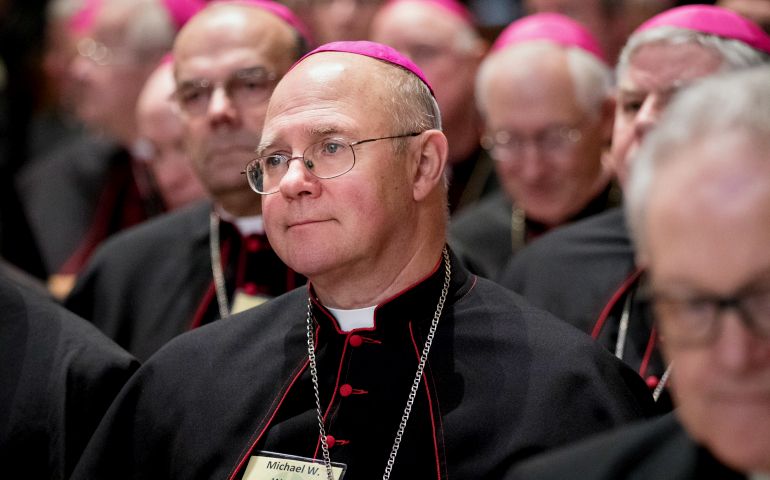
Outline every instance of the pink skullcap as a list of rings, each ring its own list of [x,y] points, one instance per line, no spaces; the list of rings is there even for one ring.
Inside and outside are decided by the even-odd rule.
[[[707,5],[688,5],[671,9],[653,17],[638,27],[634,34],[655,28],[665,26],[677,27],[714,35],[725,38],[737,40],[763,52],[770,53],[770,37],[760,27],[736,13],[717,6]]]
[[[517,44],[536,41],[550,41],[566,47],[575,47],[583,50],[593,55],[606,64],[607,60],[601,47],[596,39],[584,26],[565,16],[557,13],[541,13],[525,17],[510,24],[500,35],[492,47],[492,52]]]
[[[294,68],[306,58],[312,55],[323,52],[340,52],[357,54],[385,61],[402,67],[410,71],[420,78],[430,90],[431,94],[435,97],[431,86],[424,74],[414,63],[394,49],[388,46],[368,41],[341,41],[326,44],[314,50],[302,57],[299,61],[294,64],[290,70]]]
[[[298,17],[286,6],[269,0],[215,0],[210,3],[240,3],[253,6],[267,11],[275,15],[295,29],[304,39],[308,46],[312,46],[314,42],[310,31]]]
[[[174,25],[177,32],[185,25],[187,21],[206,6],[206,2],[203,0],[162,0],[162,1]]]
[[[102,4],[102,0],[85,0],[82,8],[72,15],[68,21],[71,32],[80,35],[87,35],[90,31],[95,21],[97,15]]]
[[[469,9],[457,0],[390,0],[381,8],[384,9],[397,4],[410,2],[421,3],[436,6],[459,19],[465,23],[475,28],[477,24],[477,22],[474,16]]]

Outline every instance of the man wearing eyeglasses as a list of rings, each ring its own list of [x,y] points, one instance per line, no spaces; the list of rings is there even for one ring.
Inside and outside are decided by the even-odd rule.
[[[637,305],[637,292],[643,284],[642,270],[636,264],[623,210],[618,208],[579,222],[543,236],[517,255],[501,277],[500,283],[594,337],[635,369],[657,393],[664,393],[667,366],[660,355],[656,331],[648,320],[643,302]],[[767,63],[770,58],[770,37],[754,24],[733,12],[711,5],[690,5],[665,11],[639,27],[625,46],[617,68],[618,80],[614,127],[610,160],[622,187],[626,185],[629,171],[648,133],[657,123],[678,91],[718,72],[735,71]],[[665,410],[672,406],[665,398],[659,405]]]
[[[222,2],[209,6],[190,20],[180,33],[174,47],[176,90],[173,96],[175,108],[182,122],[185,144],[194,170],[213,200],[187,211],[173,214],[119,237],[98,252],[66,302],[67,307],[94,322],[109,336],[140,359],[145,360],[176,335],[258,304],[304,283],[304,279],[286,267],[273,251],[264,233],[260,202],[241,173],[250,161],[259,142],[268,100],[277,82],[305,50],[304,28],[288,9],[273,2]]]
[[[574,220],[597,213],[617,204],[619,193],[614,190],[610,181],[611,173],[601,162],[602,149],[609,144],[612,130],[613,103],[610,97],[611,72],[596,41],[586,29],[568,18],[557,14],[540,14],[514,22],[503,32],[479,70],[477,78],[477,102],[485,119],[487,133],[483,141],[494,159],[502,191],[453,217],[449,242],[476,272],[495,281],[509,259],[526,244],[541,234]]]
[[[770,69],[764,68],[705,81],[675,99],[660,124],[650,133],[632,167],[626,190],[626,210],[639,264],[648,268],[651,300],[666,360],[671,364],[671,388],[677,410],[661,419],[618,431],[541,458],[521,467],[513,477],[527,479],[589,478],[598,480],[623,478],[718,479],[764,479],[770,477],[770,153],[770,82]]]
[[[312,478],[356,478],[496,478],[516,459],[644,415],[652,402],[641,379],[588,338],[493,283],[470,274],[446,248],[446,186],[443,175],[448,142],[440,130],[440,115],[425,75],[410,61],[388,46],[366,42],[337,42],[321,47],[302,59],[278,84],[269,105],[258,156],[245,170],[250,184],[262,197],[266,230],[277,253],[290,267],[308,277],[310,283],[256,308],[181,336],[147,362],[113,407],[74,478],[95,478],[108,471],[120,478],[277,478],[281,472],[315,473]]]

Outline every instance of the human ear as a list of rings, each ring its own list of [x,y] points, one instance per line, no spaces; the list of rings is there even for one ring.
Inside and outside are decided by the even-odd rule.
[[[448,149],[448,143],[446,138],[443,133],[437,130],[428,130],[420,135],[419,157],[415,165],[413,180],[413,196],[416,201],[420,201],[426,198],[429,194],[435,188],[443,181],[444,169],[447,161]]]

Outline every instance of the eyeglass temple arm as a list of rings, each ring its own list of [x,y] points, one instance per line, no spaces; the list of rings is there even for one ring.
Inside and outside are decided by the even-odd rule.
[[[380,140],[389,139],[401,138],[408,137],[415,137],[425,132],[414,132],[412,133],[393,136],[384,137],[373,139],[369,139],[356,142],[350,144],[351,147],[361,144]]]

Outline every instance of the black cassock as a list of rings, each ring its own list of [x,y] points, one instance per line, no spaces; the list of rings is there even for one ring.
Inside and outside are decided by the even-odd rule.
[[[416,399],[396,458],[392,478],[499,478],[515,460],[651,414],[653,407],[647,387],[636,374],[585,335],[493,283],[469,274],[453,255],[451,285]],[[253,309],[178,337],[149,360],[122,392],[73,478],[239,478],[252,453],[260,450],[321,459],[314,393],[308,366],[307,335],[308,288],[300,288]],[[376,308],[374,328],[341,332],[328,312],[314,300],[320,398],[327,434],[336,439],[330,450],[332,461],[348,464],[346,479],[380,478],[385,468],[444,282],[443,261],[432,275]]]
[[[527,461],[513,469],[505,478],[509,480],[549,480],[576,479],[605,480],[646,479],[687,480],[711,479],[736,480],[746,478],[721,464],[704,448],[696,444],[687,434],[677,420],[673,412],[665,416],[598,436],[568,447],[547,453]]]
[[[212,271],[209,239],[211,203],[203,202],[192,207],[160,217],[114,237],[100,247],[78,279],[64,306],[91,321],[111,338],[143,361],[177,335],[220,318]],[[304,283],[306,279],[287,268],[274,252],[263,233],[243,237],[231,223],[221,221],[220,226],[220,249],[228,298],[232,299],[237,289],[251,295],[277,296]]]
[[[138,362],[102,334],[92,325],[56,304],[0,276],[0,464],[3,478],[48,479],[65,479],[69,477],[86,445],[108,407],[131,375],[139,367]]]

